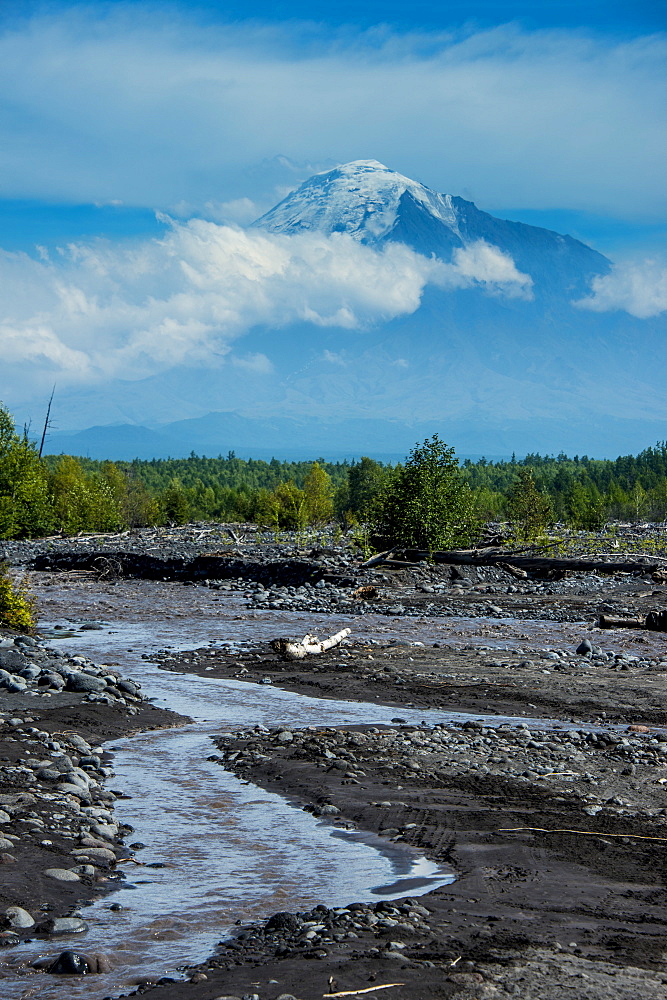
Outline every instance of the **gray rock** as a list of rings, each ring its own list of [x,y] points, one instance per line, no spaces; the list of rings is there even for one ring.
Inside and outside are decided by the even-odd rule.
[[[107,848],[97,847],[89,847],[76,849],[72,852],[73,856],[82,860],[85,858],[88,859],[99,860],[111,863],[115,862],[116,858],[115,853]]]
[[[28,681],[36,679],[40,675],[41,671],[37,665],[33,664],[29,664],[29,665],[21,669],[18,673],[24,680]]]
[[[0,687],[12,693],[21,693],[27,691],[27,683],[20,675],[10,674],[3,670],[4,671],[0,671]]]
[[[325,804],[320,806],[316,806],[313,811],[315,816],[324,816],[337,815],[341,812],[339,808],[332,804]]]
[[[44,767],[39,769],[36,773],[39,779],[45,781],[58,781],[61,777],[61,772],[53,768],[48,768]]]
[[[37,930],[42,933],[53,935],[77,934],[84,933],[88,930],[88,925],[81,918],[75,917],[54,917],[42,922],[38,925]]]
[[[89,754],[91,750],[91,745],[87,741],[77,734],[68,734],[68,742],[78,750]]]
[[[102,678],[83,673],[71,673],[67,680],[67,690],[77,692],[98,693],[106,689],[106,683]]]
[[[576,649],[576,653],[579,655],[585,655],[593,652],[593,647],[591,643],[588,639],[584,639]]]
[[[58,881],[69,882],[80,882],[80,876],[75,872],[68,869],[56,868],[49,868],[44,871],[44,874],[48,877]]]
[[[29,928],[34,926],[35,922],[30,913],[21,907],[17,906],[10,906],[5,911],[5,915],[9,927],[17,929],[20,928]]]
[[[88,789],[72,782],[62,782],[57,786],[57,790],[63,794],[72,795],[83,801],[88,802],[90,801],[90,794]]]
[[[27,667],[29,663],[28,659],[18,650],[10,647],[9,649],[0,648],[0,666],[6,670],[13,672],[18,669]]]
[[[65,687],[65,680],[60,674],[52,670],[43,670],[40,675],[39,682],[38,682],[40,686],[45,686],[60,691]]]
[[[106,824],[97,822],[91,824],[91,831],[95,834],[107,840],[114,840],[118,833],[118,828],[116,825]]]

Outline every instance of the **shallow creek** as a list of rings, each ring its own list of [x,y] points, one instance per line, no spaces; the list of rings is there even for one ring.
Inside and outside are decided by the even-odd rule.
[[[391,722],[398,710],[377,705],[315,699],[263,685],[165,672],[140,657],[160,649],[192,649],[218,643],[242,649],[245,643],[319,628],[326,635],[341,626],[337,619],[265,612],[244,613],[240,597],[229,594],[213,603],[209,591],[134,581],[112,586],[46,586],[37,594],[43,611],[42,629],[56,646],[90,656],[95,661],[119,664],[125,673],[142,683],[144,694],[157,704],[193,718],[193,724],[176,729],[146,733],[111,744],[116,775],[108,784],[131,797],[116,802],[116,818],[135,827],[126,843],[144,843],[137,856],[147,867],[122,866],[127,875],[118,892],[81,911],[90,927],[86,935],[24,945],[12,951],[0,973],[0,993],[4,1000],[68,1000],[79,997],[93,1000],[126,991],[143,976],[179,975],[178,966],[204,960],[237,921],[257,920],[279,910],[306,909],[322,901],[330,906],[424,893],[454,877],[408,849],[362,833],[343,831],[238,778],[206,759],[214,750],[211,734],[259,725],[296,727]],[[81,979],[32,973],[28,965],[42,954],[56,955],[67,947],[110,955],[114,973]],[[354,638],[405,636],[407,622],[365,616],[353,622]],[[433,724],[472,716],[401,708],[399,715],[407,722]],[[410,620],[409,638],[433,641],[434,622]],[[78,631],[83,621],[102,624],[100,631]],[[548,727],[550,721],[519,719],[514,721]],[[488,724],[497,725],[506,720],[493,715]],[[122,911],[109,910],[111,903],[121,903]]]

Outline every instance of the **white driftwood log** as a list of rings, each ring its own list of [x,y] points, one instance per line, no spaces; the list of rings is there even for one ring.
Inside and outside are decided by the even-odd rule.
[[[322,653],[337,645],[350,634],[351,630],[346,628],[330,637],[321,641],[315,636],[308,634],[299,642],[295,642],[285,639],[276,639],[270,645],[287,660],[299,660],[304,659],[309,655]]]

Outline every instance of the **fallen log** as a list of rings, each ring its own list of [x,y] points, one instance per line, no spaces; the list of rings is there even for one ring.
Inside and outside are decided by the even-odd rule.
[[[396,547],[390,549],[377,554],[371,557],[363,563],[361,564],[361,568],[368,568],[385,562],[389,560],[392,554],[396,551]]]
[[[646,560],[606,561],[602,558],[595,559],[572,557],[521,556],[496,551],[480,550],[458,550],[429,552],[415,549],[406,549],[401,551],[401,559],[393,558],[390,563],[397,566],[401,562],[422,562],[428,560],[438,563],[473,565],[497,565],[502,563],[530,570],[567,570],[583,572],[620,573],[650,573],[659,568],[658,560],[648,556]]]
[[[643,629],[647,626],[645,618],[620,618],[608,615],[600,614],[598,622],[598,628],[622,628]]]
[[[337,645],[350,634],[351,630],[346,628],[327,639],[320,641],[317,637],[307,634],[302,641],[294,641],[284,638],[273,639],[270,644],[272,649],[277,652],[285,659],[291,661],[304,659],[308,656],[322,653]]]
[[[663,610],[660,611],[654,610],[648,613],[646,617],[636,618],[621,618],[603,614],[599,615],[598,627],[603,628],[622,628],[643,629],[652,631],[667,632],[667,611]]]

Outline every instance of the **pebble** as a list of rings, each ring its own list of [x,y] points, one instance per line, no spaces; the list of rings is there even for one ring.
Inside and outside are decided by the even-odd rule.
[[[49,868],[44,871],[44,874],[48,877],[58,881],[63,881],[76,882],[80,881],[80,876],[73,870],[58,868]]]

